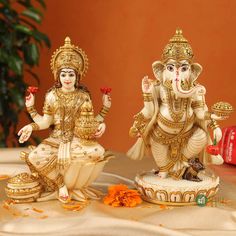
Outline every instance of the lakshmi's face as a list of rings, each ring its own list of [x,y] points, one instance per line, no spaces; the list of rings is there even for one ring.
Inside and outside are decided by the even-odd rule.
[[[60,73],[60,81],[62,85],[62,88],[69,91],[74,90],[75,86],[76,78],[76,74],[74,70],[69,68],[63,68]]]

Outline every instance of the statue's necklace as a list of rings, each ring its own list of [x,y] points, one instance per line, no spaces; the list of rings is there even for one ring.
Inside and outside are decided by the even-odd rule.
[[[169,112],[172,119],[176,122],[177,122],[183,117],[185,110],[186,112],[187,106],[188,99],[181,99],[183,98],[175,99],[174,97],[175,95],[171,93],[171,90],[167,88],[166,91],[168,107]]]

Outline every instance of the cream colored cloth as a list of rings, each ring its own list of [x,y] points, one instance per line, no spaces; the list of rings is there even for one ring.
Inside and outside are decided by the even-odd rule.
[[[223,236],[236,236],[236,219],[235,215],[236,207],[236,175],[232,176],[233,170],[227,171],[227,165],[224,170],[225,172],[221,182],[218,198],[224,200],[230,200],[228,204],[217,203],[215,207],[200,207],[196,206],[186,207],[172,207],[164,208],[157,205],[144,202],[140,205],[134,208],[116,208],[105,205],[101,201],[93,201],[85,208],[77,212],[66,211],[58,201],[54,201],[41,203],[14,205],[14,210],[29,215],[28,217],[18,216],[13,216],[11,212],[5,209],[0,206],[0,235],[13,235],[17,232],[19,236],[27,233],[37,235],[73,235],[117,235],[138,236],[165,235],[176,236],[180,235]],[[130,186],[133,184],[132,180],[137,172],[144,170],[149,170],[155,166],[152,158],[139,161],[134,161],[130,160],[122,154],[116,154],[117,158],[109,162],[105,170],[114,174],[104,173],[99,177],[94,185],[96,188],[106,192],[109,185],[123,183]],[[0,174],[15,174],[17,170],[21,171],[25,168],[23,164],[4,164],[0,164]],[[0,205],[6,197],[4,193],[5,181],[0,181]],[[40,213],[33,211],[33,207],[44,211]],[[0,158],[4,155],[0,149]],[[42,216],[47,216],[47,218],[41,219]],[[16,157],[19,154],[15,153]]]

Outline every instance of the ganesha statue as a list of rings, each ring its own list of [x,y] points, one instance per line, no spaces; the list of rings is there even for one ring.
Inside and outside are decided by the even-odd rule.
[[[232,108],[229,103],[221,103],[221,112],[216,113],[209,111],[205,101],[206,89],[197,80],[202,70],[202,66],[193,61],[193,51],[187,40],[184,38],[181,30],[177,29],[175,34],[170,40],[164,49],[161,61],[155,61],[152,65],[153,71],[156,79],[152,80],[145,76],[142,81],[142,89],[144,101],[144,107],[138,114],[134,116],[135,121],[130,130],[130,136],[138,138],[137,142],[131,148],[126,155],[135,160],[142,159],[146,152],[150,151],[155,160],[158,169],[152,171],[143,173],[137,176],[135,180],[138,188],[146,199],[153,202],[172,204],[191,204],[195,202],[196,198],[199,194],[203,194],[210,198],[215,194],[218,188],[219,178],[210,176],[203,172],[208,163],[219,165],[224,162],[220,154],[210,155],[204,151],[205,147],[212,144],[212,140],[209,133],[209,128],[213,130],[213,139],[216,143],[220,141],[222,133],[216,121],[226,119]]]
[[[98,115],[94,116],[93,107],[90,94],[87,88],[81,84],[81,79],[85,75],[88,65],[88,60],[84,51],[80,48],[71,44],[70,38],[66,36],[65,44],[54,52],[51,61],[51,67],[55,82],[54,86],[48,90],[45,99],[43,110],[43,115],[40,115],[34,107],[35,99],[34,94],[30,93],[26,98],[26,106],[29,113],[34,122],[23,127],[19,132],[19,142],[23,143],[28,140],[33,131],[46,129],[52,126],[52,131],[47,139],[45,139],[36,147],[31,148],[30,152],[21,152],[21,158],[24,159],[30,170],[30,173],[21,173],[9,179],[6,189],[7,196],[17,203],[39,201],[44,201],[52,199],[57,199],[64,203],[72,199],[80,201],[85,201],[91,198],[99,198],[98,191],[89,186],[98,176],[105,164],[112,155],[106,153],[104,149],[96,140],[104,133],[105,129],[104,119],[111,106],[111,98],[109,93],[103,95],[103,107]]]

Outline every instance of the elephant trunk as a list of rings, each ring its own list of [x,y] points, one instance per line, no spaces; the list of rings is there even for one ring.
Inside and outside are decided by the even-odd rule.
[[[188,98],[193,96],[198,93],[199,94],[205,94],[205,92],[206,92],[204,87],[200,85],[196,85],[196,86],[188,90],[186,90],[182,89],[181,85],[181,81],[178,77],[177,75],[175,79],[172,83],[172,86],[173,90],[177,97],[184,98]]]

